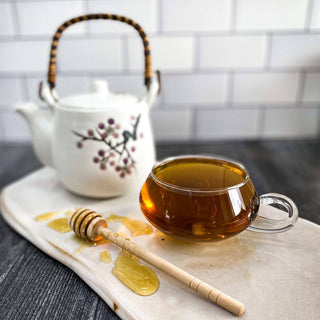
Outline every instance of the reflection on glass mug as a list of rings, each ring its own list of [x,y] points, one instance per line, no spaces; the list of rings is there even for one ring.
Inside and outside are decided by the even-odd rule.
[[[246,229],[261,232],[281,232],[290,229],[298,219],[298,210],[293,201],[284,195],[276,194],[266,194],[259,197],[256,192],[247,170],[240,163],[222,158],[206,156],[189,155],[170,158],[164,160],[154,166],[143,186],[140,195],[140,207],[147,220],[158,229],[167,234],[178,238],[194,242],[208,242],[222,240],[233,236]],[[262,216],[267,213],[279,213],[281,220]]]

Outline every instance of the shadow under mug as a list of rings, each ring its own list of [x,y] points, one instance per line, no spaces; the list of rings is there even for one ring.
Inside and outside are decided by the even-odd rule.
[[[221,240],[234,236],[244,230],[273,233],[286,231],[293,227],[298,218],[298,209],[292,200],[282,194],[270,193],[258,197],[248,172],[242,164],[225,158],[209,156],[188,155],[168,158],[156,164],[152,169],[140,192],[140,207],[147,220],[156,228],[169,235],[185,240],[195,242],[209,242]]]

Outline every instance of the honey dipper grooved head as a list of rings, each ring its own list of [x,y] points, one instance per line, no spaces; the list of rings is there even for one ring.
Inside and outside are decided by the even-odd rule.
[[[106,228],[108,227],[106,220],[99,214],[93,210],[85,208],[78,208],[69,216],[68,223],[70,227],[76,234],[78,236],[87,241],[98,241],[102,237],[97,233],[98,227],[102,226]]]

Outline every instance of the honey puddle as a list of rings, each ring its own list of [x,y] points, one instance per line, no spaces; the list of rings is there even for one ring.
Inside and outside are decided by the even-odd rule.
[[[145,265],[140,264],[139,259],[135,256],[131,255],[126,251],[122,251],[117,258],[112,273],[124,284],[134,292],[138,294],[143,296],[147,296],[152,294],[157,291],[159,285],[159,281],[157,277],[151,268]]]
[[[106,250],[100,253],[100,261],[104,263],[109,263],[111,262],[111,258],[110,254],[108,250]]]
[[[47,226],[52,229],[61,233],[66,233],[72,231],[68,224],[68,219],[66,218],[59,218],[54,220],[53,220],[48,223]]]
[[[74,211],[74,210],[70,210],[66,212],[65,214],[68,218]]]
[[[71,238],[76,241],[80,246],[73,254],[76,255],[82,252],[85,248],[89,247],[93,247],[101,245],[110,242],[104,239],[100,239],[99,241],[93,242],[86,241],[75,235]]]
[[[135,237],[141,235],[146,235],[154,233],[152,227],[148,224],[144,222],[139,220],[135,220],[125,217],[112,214],[108,217],[105,219],[109,222],[120,222],[126,226],[129,230],[131,233],[132,237]]]
[[[112,272],[121,282],[134,292],[143,296],[147,296],[156,292],[159,286],[159,281],[156,275],[151,268],[140,263],[139,259],[135,256],[130,254],[126,251],[122,251],[117,258]],[[120,222],[127,227],[133,237],[144,235],[152,234],[153,230],[151,226],[144,222],[139,220],[134,220],[129,218],[116,215],[110,215],[106,220],[109,222]],[[72,231],[68,224],[68,218],[73,211],[71,210],[64,213],[66,217],[54,219],[47,224],[48,227],[60,233],[66,233]],[[73,253],[75,255],[80,254],[84,249],[101,245],[109,242],[108,240],[102,239],[96,242],[88,242],[75,235],[71,238],[79,244],[79,248]],[[35,220],[39,222],[46,221],[62,212],[60,211],[55,211],[42,214],[36,217]],[[111,263],[111,257],[108,250],[105,250],[99,253],[101,263]]]
[[[37,216],[35,219],[37,222],[41,222],[49,220],[53,217],[59,214],[61,212],[59,211],[54,211],[52,212],[48,212]]]

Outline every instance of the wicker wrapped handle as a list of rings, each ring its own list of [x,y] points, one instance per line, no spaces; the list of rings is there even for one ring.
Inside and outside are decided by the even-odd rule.
[[[149,42],[146,34],[140,25],[133,20],[123,16],[112,14],[92,14],[79,16],[71,19],[62,24],[57,30],[53,37],[51,45],[50,58],[49,64],[47,81],[51,90],[55,88],[57,67],[56,68],[57,56],[57,52],[59,41],[63,32],[70,26],[79,22],[83,21],[104,19],[107,20],[115,20],[126,23],[130,25],[137,30],[143,42],[144,47],[145,65],[144,81],[147,88],[149,89],[152,79],[152,73],[151,56]]]

